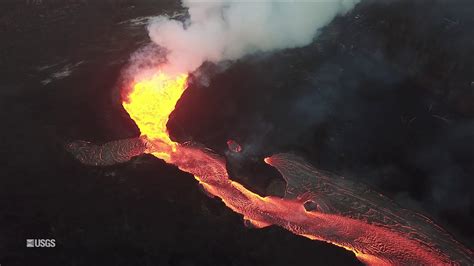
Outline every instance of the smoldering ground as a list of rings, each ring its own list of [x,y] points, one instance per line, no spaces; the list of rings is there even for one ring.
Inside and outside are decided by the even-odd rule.
[[[316,41],[303,48],[284,50],[275,54],[247,57],[236,62],[223,72],[211,77],[209,86],[203,85],[197,77],[179,103],[169,124],[172,134],[179,139],[192,139],[224,153],[226,139],[234,139],[243,145],[243,154],[230,165],[243,182],[254,186],[258,192],[267,193],[274,182],[274,173],[255,161],[275,152],[292,151],[303,155],[321,168],[337,172],[373,185],[406,206],[429,214],[467,241],[472,241],[474,232],[469,225],[474,222],[472,193],[474,170],[474,98],[473,73],[474,44],[472,39],[474,22],[474,4],[464,1],[447,2],[443,1],[364,1],[345,17],[338,17],[324,29]],[[214,67],[207,65],[201,68],[202,73]]]

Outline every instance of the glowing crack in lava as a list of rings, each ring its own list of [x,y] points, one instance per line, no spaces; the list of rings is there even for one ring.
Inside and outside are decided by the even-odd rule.
[[[231,180],[227,172],[224,158],[196,145],[189,144],[179,144],[171,141],[166,128],[166,122],[176,103],[186,88],[186,74],[170,78],[163,73],[159,73],[151,78],[138,82],[134,85],[123,105],[141,131],[141,138],[124,140],[87,149],[84,145],[70,144],[69,150],[85,164],[101,165],[126,161],[131,155],[125,155],[128,151],[132,155],[142,152],[150,153],[163,160],[194,176],[210,194],[218,197],[232,210],[243,215],[244,219],[259,228],[271,225],[277,225],[297,234],[311,239],[323,241],[342,247],[353,252],[361,262],[372,265],[470,265],[474,263],[472,250],[462,246],[445,231],[426,217],[402,208],[390,200],[366,186],[333,174],[316,169],[297,156],[289,154],[277,154],[265,159],[266,163],[276,168],[286,180],[287,186],[285,198],[271,196],[263,197],[251,191],[237,182]],[[235,151],[240,151],[240,145],[230,140],[228,146]],[[98,151],[100,156],[89,154]],[[118,144],[123,148],[115,148]]]

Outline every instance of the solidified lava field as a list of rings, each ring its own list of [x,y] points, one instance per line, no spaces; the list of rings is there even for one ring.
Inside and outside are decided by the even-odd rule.
[[[189,175],[149,155],[139,156],[126,163],[97,168],[83,165],[70,155],[65,146],[75,140],[84,140],[99,144],[139,136],[138,129],[121,105],[122,75],[132,53],[150,43],[145,27],[148,16],[180,12],[179,2],[171,1],[153,3],[147,0],[63,1],[5,1],[0,4],[0,101],[2,128],[0,151],[4,165],[0,181],[0,264],[7,265],[223,265],[360,265],[352,253],[326,243],[309,240],[272,226],[257,230],[243,226],[242,217],[226,208],[222,202],[208,197]],[[318,39],[310,46],[242,59],[225,68],[208,65],[201,67],[207,78],[190,77],[190,84],[171,116],[168,127],[174,140],[198,142],[227,157],[227,170],[241,183],[260,194],[282,196],[286,182],[276,170],[260,160],[274,153],[290,151],[302,155],[319,168],[339,173],[374,187],[402,205],[431,217],[468,247],[472,247],[474,215],[472,196],[474,169],[474,42],[474,4],[467,1],[363,1],[347,17],[339,17],[323,29]],[[55,238],[58,244],[55,249],[27,249],[24,240],[30,238]],[[231,138],[242,146],[242,157],[229,153],[227,143]]]

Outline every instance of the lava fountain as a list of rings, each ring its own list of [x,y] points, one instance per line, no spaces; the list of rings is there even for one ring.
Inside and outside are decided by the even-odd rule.
[[[123,103],[123,106],[130,116],[135,122],[140,130],[142,136],[156,147],[150,153],[161,159],[169,159],[170,153],[176,151],[177,144],[170,139],[166,126],[169,118],[169,114],[173,111],[177,102],[186,88],[187,75],[183,74],[171,77],[162,72],[159,72],[150,78],[142,80],[132,85],[132,89]]]
[[[293,233],[312,239],[327,242],[352,251],[360,261],[370,265],[474,265],[473,252],[456,241],[449,234],[426,217],[402,208],[392,201],[366,186],[315,168],[307,163],[302,158],[289,154],[277,154],[265,159],[266,163],[276,168],[286,180],[287,186],[285,199],[272,196],[262,197],[229,178],[223,157],[196,145],[175,143],[171,140],[166,128],[166,123],[177,102],[186,88],[187,74],[170,77],[161,71],[152,77],[133,83],[123,102],[123,106],[137,125],[141,133],[140,138],[117,141],[100,146],[79,142],[70,144],[68,148],[74,156],[86,164],[103,165],[127,161],[133,156],[143,153],[149,153],[193,175],[209,193],[219,198],[232,210],[242,215],[244,219],[259,228],[274,225],[282,227]],[[240,151],[240,146],[231,141],[227,144],[236,151]]]

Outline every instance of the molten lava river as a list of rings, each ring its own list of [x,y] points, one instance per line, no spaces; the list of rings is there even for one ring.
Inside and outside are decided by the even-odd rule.
[[[361,262],[370,265],[474,265],[473,252],[456,241],[448,233],[424,216],[402,208],[392,201],[364,185],[327,172],[316,169],[301,158],[291,154],[277,154],[264,159],[266,163],[276,168],[287,182],[286,196],[282,198],[271,196],[262,197],[229,178],[224,158],[198,145],[176,143],[170,139],[166,126],[168,118],[186,87],[187,74],[172,77],[160,72],[152,77],[135,82],[128,90],[122,105],[140,129],[141,134],[140,138],[120,140],[101,145],[95,145],[85,142],[75,142],[68,145],[68,150],[83,163],[91,165],[108,165],[128,161],[132,157],[145,153],[149,153],[193,175],[209,193],[218,197],[232,210],[242,215],[244,219],[259,228],[271,225],[280,226],[295,234],[315,240],[324,241],[352,251]],[[233,142],[233,152],[239,152],[240,148]]]

